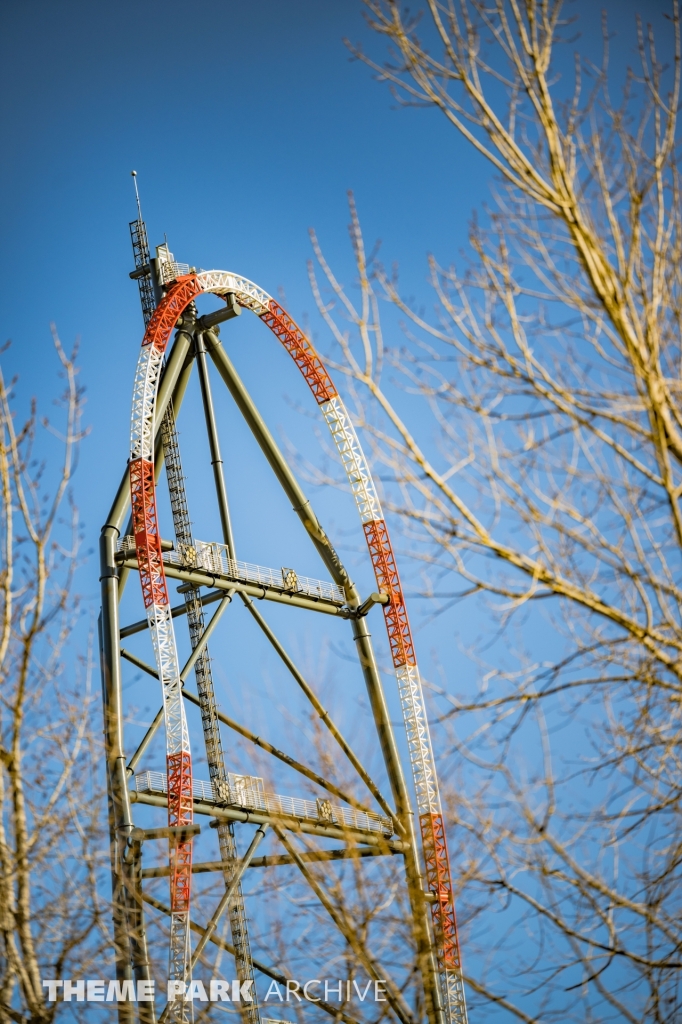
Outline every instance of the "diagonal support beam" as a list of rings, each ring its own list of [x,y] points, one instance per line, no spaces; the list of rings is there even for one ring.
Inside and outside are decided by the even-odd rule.
[[[227,546],[231,558],[236,559],[236,554],[226,489],[214,407],[206,357],[206,349],[203,332],[197,332],[195,339],[196,358],[206,422],[214,480],[224,542]]]
[[[260,612],[251,601],[245,601],[246,606],[297,683],[334,739],[381,808],[392,820],[398,834],[405,834],[405,827],[396,813],[390,806],[373,780],[339,730],[309,684],[299,670]]]
[[[164,718],[164,709],[161,707],[151,725],[147,731],[140,744],[128,763],[127,768],[128,775],[134,775],[137,766],[147,749],[158,729],[162,723]]]
[[[299,852],[280,827],[275,824],[273,828],[280,841],[296,864],[304,878],[327,911],[338,929],[344,937],[355,954],[373,979],[385,983],[387,999],[402,1024],[414,1024],[414,1020],[402,994],[393,981],[380,969],[359,938],[356,930],[348,919],[344,910],[336,906],[318,880],[302,859]]]
[[[235,591],[228,591],[221,601],[219,605],[205,629],[200,639],[180,674],[180,679],[183,684],[199,658],[202,654],[212,634],[219,622],[224,612],[232,600]]]
[[[253,733],[249,729],[217,710],[217,718],[224,724],[288,765],[298,772],[357,809],[368,814],[369,808],[314,771]],[[137,750],[129,762],[127,769],[129,774],[134,774],[135,769],[161,723],[163,719],[163,709],[160,709]],[[152,666],[122,647],[121,656],[154,678],[158,678],[158,674]],[[201,708],[200,698],[183,687],[183,695],[189,702]],[[395,816],[389,812],[389,816],[394,820]]]
[[[252,742],[288,765],[298,772],[357,809],[369,814],[369,808],[309,768],[277,748],[225,714],[219,711],[218,716],[220,721]],[[185,689],[183,691],[185,698],[200,707],[199,698]]]
[[[310,504],[227,354],[217,335],[209,330],[203,336],[206,347],[217,369],[275,474],[334,581],[346,591],[349,602],[355,607],[360,604],[359,596],[345,568],[314,513]]]
[[[152,666],[131,652],[121,647],[120,652],[121,657],[128,661],[135,666],[156,679],[159,679],[157,670]]]
[[[239,864],[236,868],[230,882],[205,930],[204,934],[199,941],[193,953],[191,963],[191,969],[193,969],[205,947],[213,934],[223,913],[233,896],[245,870],[249,867],[256,850],[264,837],[269,826],[268,824],[261,824],[257,830],[247,850]]]
[[[122,628],[120,632],[121,639],[143,631],[149,628],[149,621],[145,618]],[[203,607],[213,603],[220,601],[225,597],[225,590],[211,590],[199,598]],[[185,604],[172,607],[170,613],[172,618],[180,617],[187,614],[187,606]],[[184,587],[178,589],[184,592]]]
[[[123,639],[135,634],[143,631],[149,628],[149,621],[145,618],[120,629],[120,638]],[[221,600],[224,596],[224,592],[214,590],[200,598],[201,602],[203,606]],[[187,614],[187,606],[185,604],[171,607],[170,614],[172,618],[177,618]]]

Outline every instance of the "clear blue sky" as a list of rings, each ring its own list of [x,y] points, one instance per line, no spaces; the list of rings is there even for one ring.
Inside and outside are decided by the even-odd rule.
[[[382,238],[384,259],[398,261],[408,291],[426,300],[426,256],[430,250],[447,263],[465,246],[470,215],[489,197],[490,169],[431,111],[397,108],[385,86],[374,83],[367,67],[349,59],[343,36],[375,46],[356,0],[195,0],[191,5],[172,0],[97,2],[90,0],[33,0],[1,7],[0,104],[3,128],[0,185],[3,246],[0,250],[0,337],[13,339],[3,358],[4,375],[20,374],[20,400],[34,394],[45,407],[56,391],[56,367],[48,325],[54,321],[66,346],[81,338],[82,383],[87,387],[86,421],[90,426],[75,487],[90,546],[94,545],[127,459],[131,386],[142,326],[136,285],[127,278],[132,265],[128,226],[136,211],[129,170],[136,168],[152,246],[166,234],[177,259],[208,268],[233,269],[255,280],[274,295],[283,287],[289,312],[299,320],[313,309],[305,270],[310,251],[307,228],[315,226],[331,262],[348,282],[352,276],[346,236],[346,189],[354,189],[367,239]],[[325,575],[299,534],[285,538],[286,505],[268,479],[247,434],[224,404],[219,410],[230,440],[225,453],[241,557],[276,567],[289,562],[310,575]],[[309,408],[304,387],[261,324],[246,315],[233,329],[235,360],[275,431],[305,449],[311,422],[298,412],[298,402]],[[188,455],[201,413],[193,393],[180,423],[198,536],[212,540],[218,528],[204,513],[203,496],[209,484],[207,459],[194,465]],[[327,492],[318,498],[333,537],[353,562],[360,538],[352,503]],[[610,0],[611,26],[629,40],[618,60],[632,60],[634,13],[639,8],[661,26],[662,0]],[[261,676],[248,693],[233,684],[225,703],[245,701],[247,718],[271,684],[265,662],[259,662]],[[315,632],[291,642],[311,673],[328,673]],[[569,8],[584,15],[584,40],[599,45],[599,7],[583,0]],[[429,644],[456,653],[456,625],[439,623],[421,647],[425,658]],[[97,567],[93,558],[81,573],[80,589],[97,599]],[[326,675],[331,701],[349,718],[348,694],[333,693],[338,667]],[[141,722],[159,698],[141,689]],[[240,655],[234,669],[246,680],[248,657]],[[271,618],[288,636],[289,622],[274,613]],[[129,613],[136,617],[133,596],[127,597]],[[230,684],[220,667],[219,685]]]

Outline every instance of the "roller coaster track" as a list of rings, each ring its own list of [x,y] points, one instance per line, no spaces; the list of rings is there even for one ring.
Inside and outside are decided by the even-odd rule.
[[[284,346],[305,379],[330,432],[355,499],[379,591],[389,598],[383,609],[405,726],[419,821],[442,1009],[448,1024],[466,1024],[467,1017],[451,875],[439,789],[415,649],[396,561],[375,485],[348,412],[325,367],[311,343],[278,302],[247,278],[225,271],[184,272],[176,264],[164,283],[167,291],[148,321],[138,360],[133,395],[129,473],[136,556],[162,690],[167,742],[168,825],[179,828],[193,823],[192,764],[172,618],[163,559],[157,509],[154,470],[155,407],[162,362],[171,335],[179,319],[202,293],[231,298],[260,318]],[[191,836],[171,845],[171,978],[187,982],[190,967],[189,918],[192,844]],[[224,769],[209,668],[203,676],[202,715],[212,778],[219,787]],[[194,646],[203,632],[201,603],[187,605]],[[180,505],[175,530],[184,543],[191,542],[188,519]],[[234,858],[234,842],[228,827],[221,845],[227,859]],[[171,1020],[187,1020],[180,1000],[170,1006]],[[168,454],[175,459],[172,436],[168,431]]]

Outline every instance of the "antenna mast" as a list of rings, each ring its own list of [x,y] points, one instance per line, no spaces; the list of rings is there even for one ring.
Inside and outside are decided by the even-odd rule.
[[[143,220],[137,182],[137,172],[133,170],[131,174],[134,183],[138,215],[138,219],[129,223],[135,266],[135,270],[130,274],[131,278],[136,279],[138,283],[145,329],[156,307],[154,291],[151,275],[151,261],[146,226]]]

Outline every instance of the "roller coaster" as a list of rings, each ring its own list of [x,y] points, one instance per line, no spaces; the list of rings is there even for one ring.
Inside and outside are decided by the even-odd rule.
[[[374,981],[384,977],[378,963],[310,867],[310,861],[390,854],[407,891],[424,1013],[430,1024],[466,1024],[467,1018],[452,882],[441,799],[414,643],[394,552],[376,488],[351,417],[318,352],[280,303],[246,277],[225,270],[202,270],[176,261],[165,243],[152,259],[138,199],[138,216],[130,228],[145,328],[134,376],[128,465],[101,534],[101,599],[100,632],[113,899],[113,932],[117,979],[134,984],[152,980],[144,907],[151,904],[169,915],[168,997],[159,1015],[153,997],[118,1004],[119,1024],[193,1021],[191,974],[226,913],[238,983],[255,997],[240,1004],[245,1024],[262,1022],[255,975],[278,978],[278,972],[252,957],[242,879],[268,829],[285,852],[260,861],[296,866],[351,951]],[[244,310],[259,318],[272,339],[282,345],[300,371],[340,461],[353,495],[377,589],[363,599],[223,346],[219,329]],[[222,713],[216,700],[208,643],[232,599],[241,600],[376,804],[373,809]],[[237,560],[208,364],[213,367],[248,426],[331,579],[313,580],[287,568],[272,569]],[[266,620],[261,609],[267,601],[349,622],[391,792],[390,801],[380,790]],[[194,366],[198,374],[222,537],[203,543],[193,537],[175,422]],[[262,778],[227,770],[221,733],[225,724],[314,783],[322,795],[312,800],[266,792]],[[162,706],[132,757],[125,753],[122,658],[158,680]],[[375,605],[383,614],[405,729],[414,799],[410,798],[366,619]],[[225,889],[208,924],[199,927],[191,916],[193,873],[206,870],[222,871]],[[194,774],[186,703],[199,707],[209,779],[200,781]],[[193,864],[193,846],[202,814],[211,817],[221,857],[211,865]],[[131,573],[138,574],[145,617],[122,628],[119,619],[119,599]],[[390,1016],[406,1024],[416,1021],[399,986],[388,980],[385,993]],[[133,807],[167,808],[167,824],[153,830],[134,825]],[[168,841],[168,868],[143,868],[143,848],[153,840]],[[160,729],[165,730],[166,765],[137,770]],[[153,665],[121,646],[126,637],[145,632],[155,655]],[[167,874],[171,890],[167,906],[145,893],[145,879]],[[164,465],[172,519],[162,532],[157,494]],[[187,621],[192,654],[183,666],[179,661],[175,620]],[[296,835],[337,840],[337,849],[302,853]],[[258,826],[243,857],[238,852],[238,835],[248,822]],[[196,300],[213,296],[220,307],[200,317]],[[168,580],[177,580],[184,603],[171,606]],[[339,1017],[338,1008],[318,999],[309,1007]],[[193,672],[197,694],[184,685]],[[208,622],[206,608],[217,606]]]

